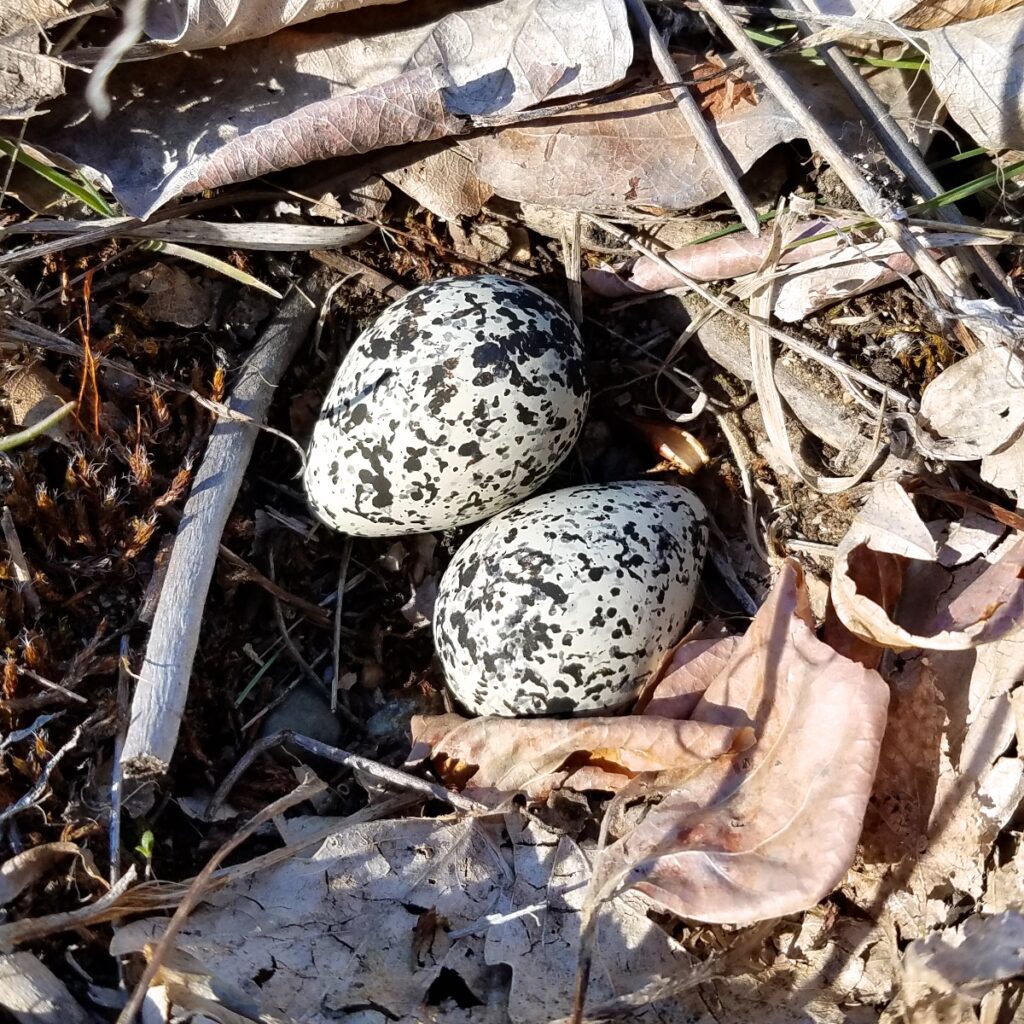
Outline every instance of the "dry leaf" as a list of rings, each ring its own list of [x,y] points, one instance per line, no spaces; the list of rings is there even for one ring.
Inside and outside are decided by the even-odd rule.
[[[1003,450],[1024,434],[1024,378],[1020,361],[1005,349],[982,348],[955,363],[941,373],[925,388],[918,417],[919,429],[927,438],[926,448],[942,459],[974,460]]]
[[[761,267],[771,244],[770,233],[764,232],[758,239],[744,231],[706,242],[690,244],[663,254],[664,259],[693,279],[704,282],[730,280],[757,272]],[[631,261],[618,270],[598,269],[584,271],[584,280],[597,293],[610,298],[622,297],[638,292],[653,292],[679,287],[679,278],[658,262],[645,256]],[[788,265],[821,253],[833,251],[844,243],[839,237],[829,237],[780,253],[779,264]],[[783,238],[784,245],[831,229],[830,225],[818,220],[799,225]]]
[[[1024,148],[1024,12],[1016,3],[1013,8],[994,16],[925,33],[922,38],[930,56],[930,78],[938,95],[944,100],[951,115],[977,144],[993,150]]]
[[[222,290],[220,282],[210,281],[209,277],[197,278],[190,275],[179,267],[159,262],[132,275],[130,282],[132,288],[145,293],[147,297],[142,307],[143,312],[157,321],[192,328],[210,324],[213,319],[217,302]]]
[[[39,103],[59,95],[63,88],[63,70],[59,61],[48,55],[47,30],[55,27],[67,19],[104,8],[106,3],[76,3],[72,0],[23,0],[16,4],[0,5],[0,119],[22,118],[32,114]]]
[[[579,115],[562,115],[543,122],[508,128],[496,133],[460,143],[459,148],[473,161],[476,178],[503,198],[522,202],[611,214],[631,205],[686,209],[711,200],[721,192],[720,184],[673,102],[661,94],[634,96],[595,104]],[[771,96],[762,96],[758,105],[741,105],[723,114],[717,125],[718,136],[736,164],[744,171],[773,146],[798,136],[800,130]]]
[[[910,498],[895,480],[874,484],[865,505],[838,546],[831,584],[831,598],[838,618],[853,635],[869,643],[894,649],[962,650],[995,640],[1024,624],[1024,538],[1012,538],[965,570],[951,572],[938,563],[939,553],[930,532],[918,516]],[[891,576],[895,569],[892,561],[877,556],[887,554],[918,560],[917,571],[924,575],[904,585],[904,598],[900,610],[905,625],[898,624],[878,601],[878,594],[860,592],[855,579],[871,573]],[[942,595],[941,606],[923,607],[922,601]],[[875,559],[875,567],[860,564]]]
[[[736,636],[684,639],[675,649],[661,679],[642,713],[649,716],[679,719],[689,719],[707,689],[732,658],[742,640]]]
[[[988,17],[1021,6],[1024,0],[916,0],[902,10],[894,17],[902,27],[915,30],[927,30]]]
[[[664,797],[632,832],[604,852],[595,869],[604,895],[635,886],[665,909],[686,918],[739,925],[796,912],[815,904],[840,881],[853,860],[885,727],[888,688],[878,674],[835,653],[815,637],[801,570],[796,562],[787,561],[769,598],[753,620],[745,636],[693,712],[693,721],[711,724],[750,722],[756,738],[753,747],[741,754],[715,761],[671,786],[659,780]],[[644,788],[634,782],[629,796],[641,796]]]
[[[926,935],[931,928],[952,923],[964,900],[978,901],[985,890],[987,861],[998,834],[1015,811],[1024,793],[1024,762],[1005,753],[1014,740],[1014,720],[1008,690],[1024,673],[1024,642],[1017,633],[972,651],[926,652],[897,663],[889,719],[872,798],[865,819],[861,861],[844,886],[852,899],[875,916],[884,913],[906,939]]]
[[[991,917],[973,915],[957,926],[911,943],[905,952],[903,966],[903,995],[909,1024],[935,1024],[955,1020],[974,1020],[974,1008],[988,992],[1001,982],[1024,974],[1024,915],[1017,911],[1008,911]]]
[[[731,726],[632,715],[618,718],[536,719],[478,718],[467,720],[457,715],[417,716],[411,721],[414,748],[410,758],[419,759],[429,749],[431,760],[446,783],[457,786],[477,800],[496,806],[521,791],[534,800],[544,801],[550,792],[558,788],[580,789],[595,776],[573,774],[589,767],[602,768],[601,784],[620,787],[639,773],[661,772],[673,769],[685,771],[731,751],[744,738]]]
[[[331,33],[286,29],[266,38],[233,46],[120,65],[107,83],[113,110],[99,133],[78,99],[58,105],[53,115],[30,127],[45,145],[106,176],[127,212],[144,216],[174,196],[223,185],[332,156],[353,155],[404,143],[436,139],[468,130],[471,116],[514,113],[544,100],[571,97],[606,86],[622,76],[632,59],[632,45],[621,0],[583,0],[569,9],[553,0],[501,0],[483,7],[449,13],[436,22],[419,23],[414,3],[341,16]],[[177,116],[166,118],[168,103],[175,105]]]
[[[81,852],[77,844],[70,842],[51,842],[32,847],[10,858],[0,865],[0,906],[5,905],[13,900],[27,888],[49,873],[55,865],[68,857],[77,855]]]
[[[39,361],[15,368],[0,382],[0,396],[9,409],[13,423],[17,426],[25,428],[33,426],[54,412],[72,398],[71,393],[59,382],[54,374]],[[68,422],[60,422],[46,432],[48,437],[66,444],[71,440]]]
[[[192,50],[225,45],[272,34],[281,29],[331,14],[335,14],[372,5],[397,3],[402,0],[286,0],[246,0],[245,4],[234,0],[165,0],[148,6],[145,32],[149,38],[163,47],[173,46],[183,50]]]
[[[330,1024],[368,1007],[387,1020],[424,1020],[422,1006],[439,975],[458,978],[472,997],[514,1024],[546,1024],[569,1004],[578,951],[579,905],[588,872],[587,857],[575,843],[517,815],[492,820],[408,819],[353,825],[344,822],[311,854],[294,856],[276,867],[254,873],[207,897],[179,934],[167,978],[192,1002],[222,991],[229,1008],[265,1020],[268,1014],[312,1024]],[[648,915],[649,903],[634,893],[605,909],[600,924],[599,964],[593,980],[595,999],[606,1000],[687,968],[689,960]],[[142,949],[166,927],[166,918],[152,918],[119,928],[111,947],[115,955]],[[323,828],[324,818],[289,819],[288,837]],[[494,923],[488,917],[529,908],[532,914]],[[511,996],[507,982],[508,964],[513,971]]]
[[[94,1018],[79,1005],[63,982],[33,954],[28,952],[0,953],[0,1007],[19,1024],[93,1024]]]

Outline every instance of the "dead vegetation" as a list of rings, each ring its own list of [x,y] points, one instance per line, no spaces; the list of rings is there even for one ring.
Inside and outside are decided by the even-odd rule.
[[[1018,2],[745,5],[608,0],[234,5],[211,0],[125,6],[44,0],[1,14],[0,522],[0,1012],[17,1021],[168,1019],[339,1021],[893,1021],[1015,1021],[1022,993],[1024,732],[1024,385],[1021,298],[1024,15]],[[430,618],[443,569],[473,528],[387,540],[339,537],[314,521],[301,488],[303,453],[340,358],[385,306],[419,283],[483,272],[519,277],[560,300],[582,327],[593,394],[583,437],[547,486],[681,476],[712,511],[711,547],[690,629],[630,714],[595,718],[469,719],[452,706],[434,650]]]

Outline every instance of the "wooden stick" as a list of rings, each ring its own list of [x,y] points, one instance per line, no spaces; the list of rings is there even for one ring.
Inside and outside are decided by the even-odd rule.
[[[300,288],[295,288],[250,354],[233,389],[227,407],[245,413],[247,422],[221,420],[215,427],[183,513],[168,566],[134,698],[123,753],[123,768],[126,780],[164,775],[174,752],[207,597],[215,566],[221,537],[251,457],[260,424],[264,420],[275,389],[315,319],[318,304],[328,287],[328,275],[318,271]]]
[[[655,66],[670,89],[673,99],[724,191],[732,203],[742,223],[753,236],[759,236],[760,225],[756,211],[741,186],[725,154],[678,69],[647,10],[643,0],[626,0],[629,9],[646,37]]]

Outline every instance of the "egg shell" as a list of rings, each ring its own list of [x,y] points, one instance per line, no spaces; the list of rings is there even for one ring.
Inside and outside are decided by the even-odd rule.
[[[516,503],[541,486],[572,448],[582,427],[589,399],[582,344],[575,324],[559,304],[533,287],[499,276],[445,279],[414,290],[388,308],[352,345],[332,384],[313,432],[304,483],[312,511],[328,526],[359,536],[391,536],[451,528],[481,520]]]
[[[536,497],[486,522],[457,550],[440,583],[434,618],[435,645],[452,693],[471,713],[512,716],[611,711],[631,702],[658,668],[667,649],[678,640],[692,607],[707,543],[707,514],[697,496],[681,487],[648,481],[572,487]]]

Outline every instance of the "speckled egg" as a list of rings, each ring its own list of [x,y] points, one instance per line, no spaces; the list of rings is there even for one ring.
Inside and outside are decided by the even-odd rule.
[[[459,548],[441,580],[434,616],[435,645],[452,693],[470,711],[480,714],[515,716],[612,711],[632,701],[658,667],[665,652],[678,639],[690,613],[707,544],[707,513],[698,498],[681,487],[647,481],[573,487],[536,497],[486,522]]]
[[[441,280],[416,289],[388,308],[352,345],[333,382],[313,432],[305,478],[306,493],[314,513],[327,525],[356,536],[389,536],[452,528],[477,521],[515,504],[538,488],[571,450],[581,430],[589,399],[581,340],[575,324],[560,305],[533,287],[495,275]]]

